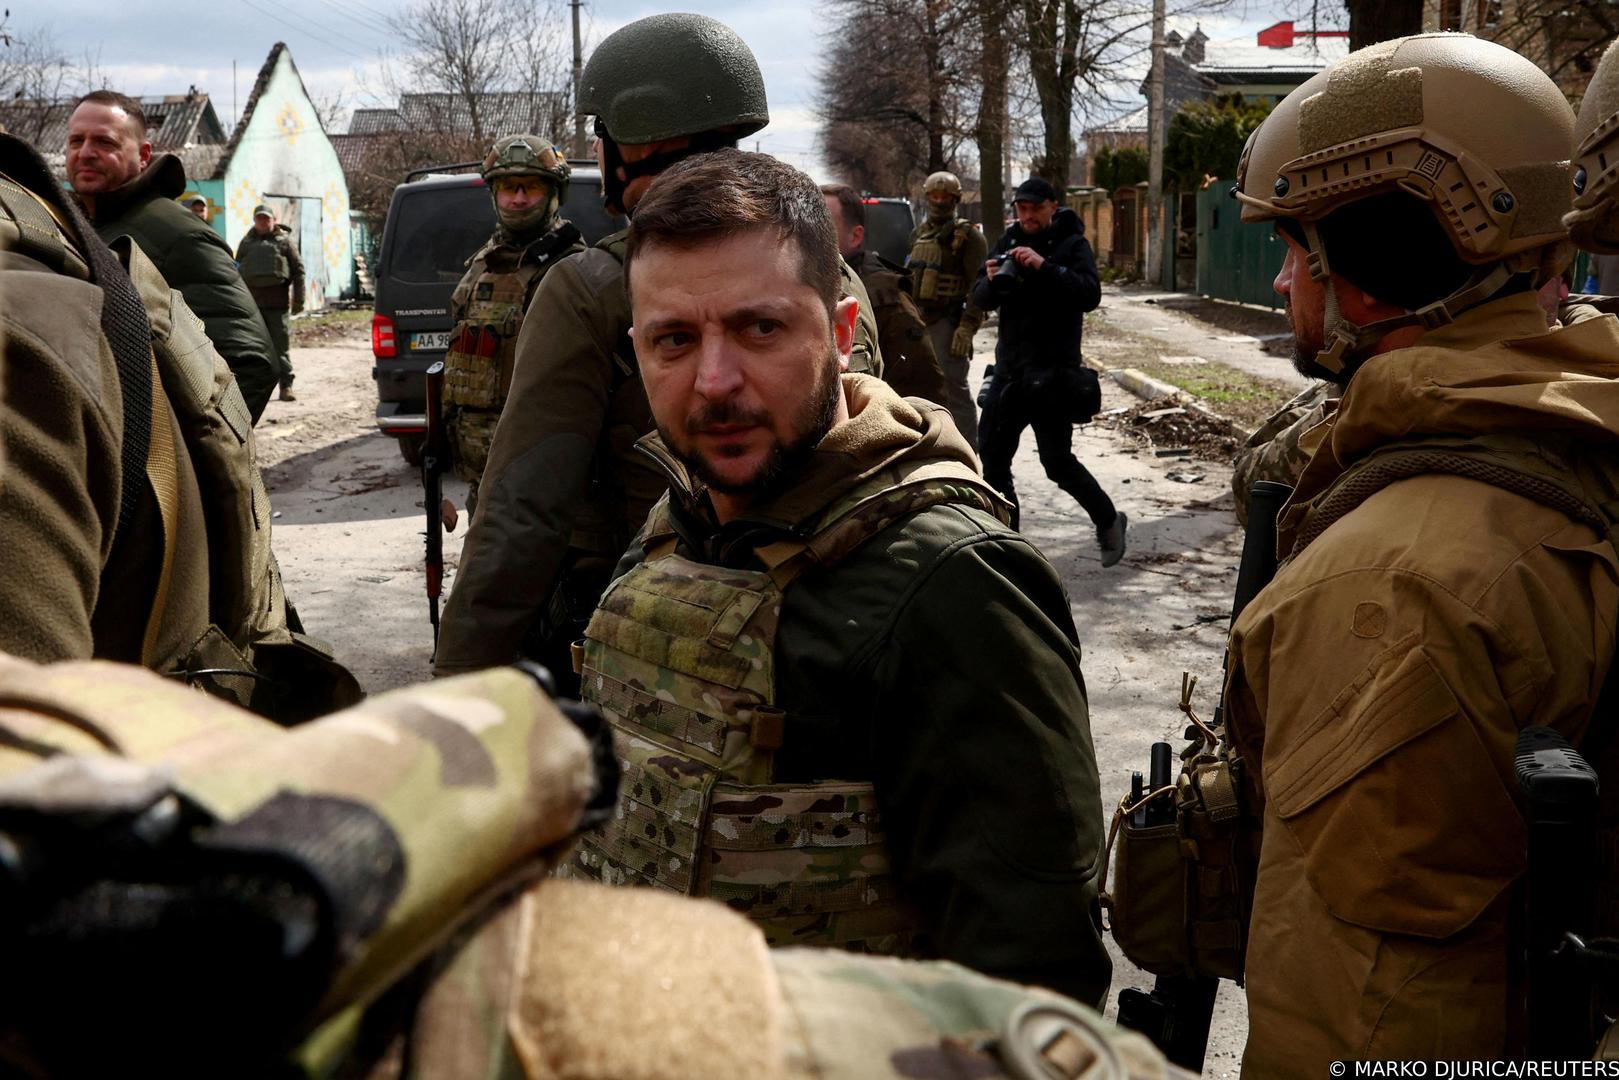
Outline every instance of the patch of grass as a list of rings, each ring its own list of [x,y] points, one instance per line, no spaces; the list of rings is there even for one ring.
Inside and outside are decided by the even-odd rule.
[[[346,309],[328,309],[303,317],[296,318],[292,324],[292,343],[296,345],[310,345],[326,343],[338,339],[369,335],[373,312],[370,307]]]
[[[1177,387],[1205,401],[1213,409],[1247,429],[1253,429],[1294,395],[1295,390],[1282,383],[1256,376],[1219,362],[1194,365],[1171,364],[1142,360],[1133,365],[1148,375]]]

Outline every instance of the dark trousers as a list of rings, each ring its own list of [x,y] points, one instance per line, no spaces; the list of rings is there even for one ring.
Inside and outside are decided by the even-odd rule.
[[[1060,416],[1052,416],[1040,400],[1018,381],[1007,385],[996,379],[984,401],[979,426],[979,449],[985,480],[1016,506],[1017,502],[1011,466],[1025,427],[1033,427],[1040,461],[1048,477],[1081,505],[1098,529],[1111,525],[1117,513],[1110,499],[1072,451],[1072,424]]]

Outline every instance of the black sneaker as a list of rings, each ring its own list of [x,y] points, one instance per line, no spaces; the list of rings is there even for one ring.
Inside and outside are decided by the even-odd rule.
[[[1119,510],[1110,526],[1097,529],[1098,542],[1101,550],[1101,565],[1105,568],[1114,566],[1121,560],[1126,550],[1126,535],[1128,524],[1127,514]]]

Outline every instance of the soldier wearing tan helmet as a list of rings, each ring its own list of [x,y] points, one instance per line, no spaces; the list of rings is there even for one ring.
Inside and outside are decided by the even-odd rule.
[[[1526,867],[1526,825],[1513,782],[1513,744],[1521,727],[1545,723],[1577,741],[1596,720],[1591,711],[1613,650],[1619,567],[1604,506],[1619,490],[1619,327],[1609,318],[1549,329],[1534,289],[1566,266],[1574,116],[1555,84],[1532,63],[1500,46],[1455,33],[1395,39],[1350,54],[1288,95],[1249,141],[1235,194],[1245,221],[1273,223],[1288,252],[1275,284],[1288,303],[1299,370],[1344,385],[1343,398],[1303,440],[1309,459],[1279,520],[1279,552],[1289,560],[1233,627],[1225,705],[1231,735],[1247,766],[1249,810],[1263,825],[1245,956],[1251,1021],[1244,1077],[1321,1076],[1340,1059],[1494,1059],[1518,1055],[1523,988],[1510,964],[1516,891]]]
[[[571,171],[565,159],[548,138],[517,134],[495,142],[481,169],[496,211],[498,227],[487,243],[473,256],[451,299],[451,315],[455,320],[445,361],[445,422],[455,473],[469,484],[467,512],[476,510],[478,489],[498,421],[512,382],[518,334],[529,302],[545,274],[564,257],[584,250],[578,228],[558,216]]]
[[[984,318],[969,296],[972,283],[985,258],[988,245],[983,234],[956,213],[963,189],[956,175],[942,171],[931,174],[924,183],[927,218],[912,230],[910,252],[906,263],[913,280],[913,296],[926,321],[932,346],[945,372],[948,406],[957,426],[976,450],[978,441],[977,411],[967,381],[972,353],[972,338]]]

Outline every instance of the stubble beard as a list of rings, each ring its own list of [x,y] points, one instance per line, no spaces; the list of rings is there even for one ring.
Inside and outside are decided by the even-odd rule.
[[[794,436],[786,442],[776,440],[752,475],[741,481],[725,478],[706,456],[673,438],[667,429],[659,424],[659,436],[694,476],[712,490],[728,495],[746,495],[756,499],[770,496],[790,486],[834,423],[842,390],[836,352],[830,349],[813,394],[795,417]],[[766,413],[740,409],[730,402],[708,404],[687,418],[684,426],[687,437],[694,436],[708,426],[738,423],[757,424],[768,429],[771,420]]]

